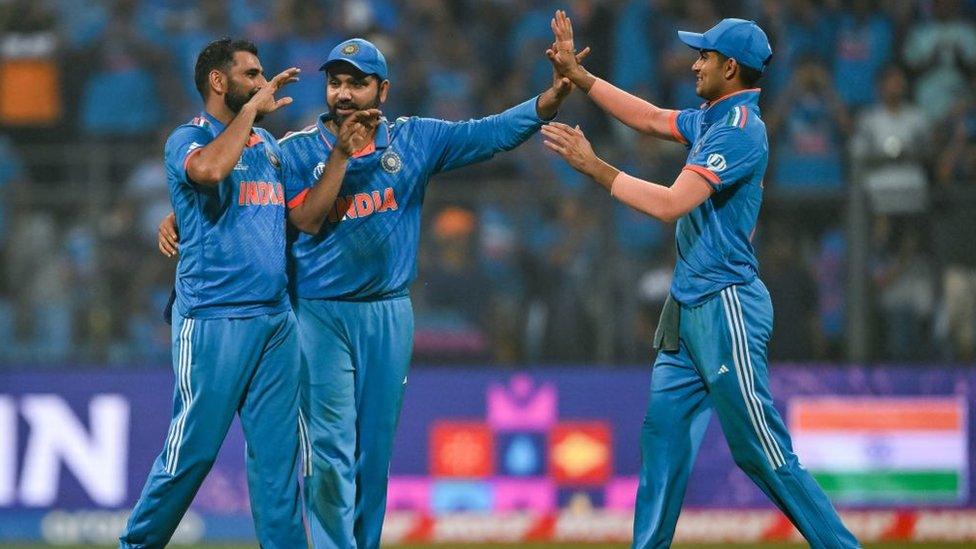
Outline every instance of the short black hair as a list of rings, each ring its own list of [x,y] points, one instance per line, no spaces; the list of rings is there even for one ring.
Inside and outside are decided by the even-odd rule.
[[[763,75],[762,71],[744,65],[737,60],[737,64],[739,68],[739,74],[740,80],[746,88],[755,88]],[[730,58],[720,52],[715,51],[722,63]]]
[[[195,67],[195,85],[202,98],[206,100],[209,88],[208,83],[210,72],[215,69],[226,72],[233,63],[235,53],[241,51],[249,52],[257,57],[258,53],[257,47],[251,42],[243,39],[235,39],[224,37],[209,43],[198,55]]]

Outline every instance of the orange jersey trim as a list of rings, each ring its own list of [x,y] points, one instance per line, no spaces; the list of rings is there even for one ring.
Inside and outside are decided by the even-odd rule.
[[[672,134],[678,142],[687,145],[689,144],[687,140],[681,133],[677,125],[677,119],[680,111],[674,110],[669,116],[669,122],[670,130]]]
[[[718,175],[711,171],[706,168],[691,164],[683,166],[683,170],[689,170],[695,172],[703,177],[712,184],[716,185],[721,183],[721,180]]]
[[[294,197],[289,201],[288,200],[287,206],[289,209],[294,208],[303,204],[306,199],[308,194],[311,189],[310,188],[306,188]]]
[[[366,145],[361,149],[355,152],[351,156],[351,158],[358,158],[372,153],[376,151],[375,142],[371,141],[370,143]]]

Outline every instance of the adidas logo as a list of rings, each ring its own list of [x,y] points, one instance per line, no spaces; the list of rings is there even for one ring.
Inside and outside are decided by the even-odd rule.
[[[244,165],[240,159],[236,164],[233,169],[235,171],[243,171],[247,170],[247,166]]]
[[[725,366],[727,365],[722,364],[719,369],[718,372],[718,374],[724,374],[729,372],[729,369]]]

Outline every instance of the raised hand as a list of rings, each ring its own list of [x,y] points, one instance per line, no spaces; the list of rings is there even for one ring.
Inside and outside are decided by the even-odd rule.
[[[575,49],[572,25],[571,21],[564,10],[556,10],[550,24],[554,34],[555,40],[555,49],[558,51],[566,51],[576,53]]]
[[[551,47],[547,50],[546,54],[553,66],[555,73],[559,76],[573,79],[583,72],[581,65],[582,60],[589,54],[590,48],[586,48],[581,52],[576,52],[575,48],[571,21],[563,10],[557,10],[553,19],[551,19],[550,25],[554,35],[554,41]]]
[[[285,85],[298,81],[298,76],[300,69],[293,67],[281,72],[259,89],[260,90],[247,102],[254,105],[259,115],[264,115],[273,112],[279,108],[289,104],[293,101],[291,97],[275,98],[275,94]]]
[[[552,87],[555,92],[557,99],[561,101],[564,98],[573,90],[573,81],[568,77],[560,73],[555,62],[553,62],[553,80]],[[577,66],[590,54],[590,48],[588,47],[575,55],[575,61]],[[552,61],[557,52],[557,44],[554,42],[546,52],[547,57]]]
[[[344,120],[338,131],[337,140],[337,147],[348,156],[365,147],[374,134],[380,120],[381,112],[377,109],[368,109],[355,112]]]
[[[594,165],[598,160],[589,141],[585,137],[579,126],[573,127],[557,122],[551,122],[541,127],[544,138],[544,145],[561,156],[576,170],[588,175],[592,173]]]

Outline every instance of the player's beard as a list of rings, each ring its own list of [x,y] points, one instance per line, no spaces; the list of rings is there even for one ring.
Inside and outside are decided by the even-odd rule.
[[[249,92],[243,91],[241,87],[232,85],[225,95],[224,100],[225,104],[235,115],[239,113],[242,108],[259,90],[254,89]],[[254,124],[263,119],[263,114],[258,113],[255,117]]]
[[[365,105],[356,105],[353,101],[343,102],[339,102],[329,107],[330,115],[331,119],[335,122],[337,126],[341,126],[348,116],[342,116],[338,114],[338,109],[344,109],[363,110],[377,108],[380,106],[380,94],[378,90],[372,101]]]

